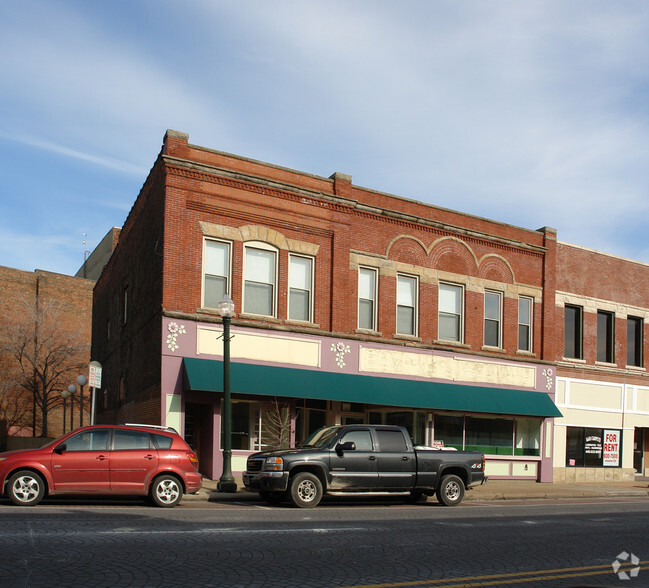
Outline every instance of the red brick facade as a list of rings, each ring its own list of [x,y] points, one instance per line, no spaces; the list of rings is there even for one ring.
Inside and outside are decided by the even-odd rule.
[[[41,313],[41,318],[51,324],[43,325],[60,338],[73,337],[72,345],[79,348],[56,369],[67,366],[68,371],[60,376],[52,375],[51,379],[54,388],[52,399],[60,401],[60,393],[76,380],[78,374],[87,374],[87,367],[90,360],[92,293],[94,282],[41,270],[27,272],[0,266],[0,307],[3,324],[2,337],[5,345],[15,338],[15,329],[22,325],[29,329],[36,307]],[[47,437],[54,437],[63,433],[63,411],[60,403],[52,407],[48,416]],[[20,390],[14,380],[19,376],[16,362],[5,354],[2,360],[5,377],[2,382],[10,390]],[[33,405],[30,397],[28,412],[22,422],[22,433],[31,435],[34,422]],[[88,425],[90,416],[90,402],[89,391],[85,388],[84,422]],[[40,410],[36,410],[35,436],[40,436],[43,432],[42,414]],[[78,427],[80,420],[78,391],[75,401],[74,424]],[[66,430],[70,428],[70,408],[68,402]],[[16,424],[13,431],[20,432]]]

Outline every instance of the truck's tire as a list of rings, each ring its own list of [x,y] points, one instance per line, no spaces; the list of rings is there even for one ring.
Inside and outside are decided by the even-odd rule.
[[[309,472],[301,472],[293,477],[290,484],[290,497],[294,505],[301,508],[310,508],[318,505],[322,497],[323,492],[322,483],[316,475]]]
[[[440,485],[436,493],[438,501],[445,506],[456,506],[462,502],[465,492],[464,484],[461,478],[455,475],[446,475],[442,477]]]

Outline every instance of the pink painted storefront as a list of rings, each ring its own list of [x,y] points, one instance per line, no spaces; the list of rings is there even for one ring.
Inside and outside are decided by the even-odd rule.
[[[337,423],[399,424],[408,428],[415,443],[481,450],[487,455],[487,474],[493,478],[528,479],[551,483],[554,417],[561,416],[554,403],[555,375],[553,366],[527,361],[511,361],[444,351],[416,349],[357,340],[275,331],[233,325],[231,347],[231,384],[233,408],[233,473],[242,472],[248,454],[266,448],[279,420],[285,419],[286,437],[283,442],[297,443],[320,426]],[[222,325],[165,317],[162,326],[162,423],[178,428],[199,453],[203,474],[212,479],[221,476]]]

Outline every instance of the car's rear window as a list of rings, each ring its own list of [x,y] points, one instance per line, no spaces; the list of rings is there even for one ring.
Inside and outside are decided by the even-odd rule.
[[[158,434],[151,434],[155,444],[156,448],[161,449],[170,449],[173,441],[172,437],[167,436]]]

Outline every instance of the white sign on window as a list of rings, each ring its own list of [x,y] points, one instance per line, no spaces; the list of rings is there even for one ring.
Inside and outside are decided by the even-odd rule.
[[[620,467],[620,453],[621,431],[617,430],[604,430],[603,457],[603,466]]]

